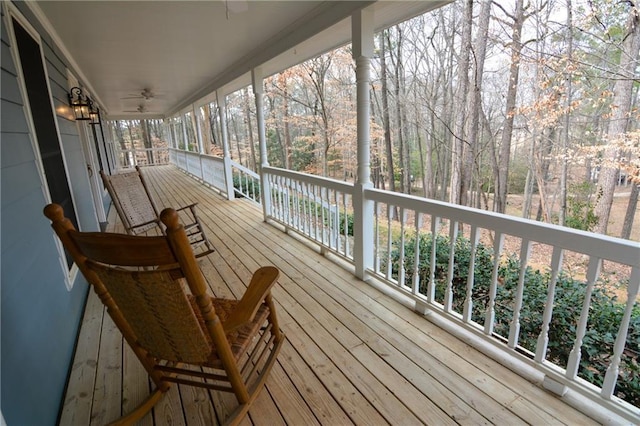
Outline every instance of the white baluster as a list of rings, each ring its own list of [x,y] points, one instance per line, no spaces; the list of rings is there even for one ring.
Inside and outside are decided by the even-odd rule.
[[[421,236],[420,234],[420,230],[422,226],[422,213],[415,211],[415,228],[414,251],[414,260],[413,277],[412,288],[413,294],[419,295],[420,279],[419,273],[420,269],[420,240]]]
[[[467,281],[466,294],[463,310],[463,321],[467,322],[471,321],[472,315],[473,303],[472,298],[474,283],[475,265],[475,261],[480,234],[476,226],[471,226],[470,242],[471,246],[469,269]]]
[[[502,247],[504,239],[504,235],[496,230],[493,253],[494,257],[494,260],[489,297],[484,327],[485,334],[490,335],[493,333],[495,316],[495,299],[497,291],[498,277]]]
[[[601,259],[591,257],[589,263],[587,277],[587,285],[581,313],[576,332],[576,338],[568,360],[567,366],[566,377],[573,380],[577,377],[581,356],[581,348],[586,331],[592,292],[593,288],[599,274]]]
[[[449,238],[450,236],[450,249],[448,267],[447,278],[447,282],[444,300],[444,308],[445,312],[450,312],[452,307],[453,297],[453,280],[455,257],[455,247],[457,239],[458,231],[458,222],[451,220],[450,223]]]
[[[607,369],[601,392],[601,396],[609,400],[614,392],[618,376],[621,357],[625,347],[630,320],[632,311],[639,293],[640,283],[640,268],[636,267],[632,269],[627,292],[627,301],[616,340],[614,346],[614,351],[612,360]]]
[[[406,215],[406,211],[402,206],[400,209],[401,224],[400,228],[400,252],[398,269],[398,286],[405,286],[405,267],[404,263],[405,253],[405,229]]]
[[[380,226],[379,222],[380,218],[379,210],[381,205],[376,201],[374,205],[374,230],[375,234],[374,245],[374,269],[375,273],[380,273]]]
[[[344,216],[344,233],[343,235],[345,243],[345,255],[349,256],[350,252],[349,226],[348,216],[347,203],[347,194],[343,192],[342,197],[342,209]]]
[[[520,317],[523,301],[524,282],[526,275],[526,270],[529,258],[531,246],[531,242],[529,241],[523,240],[521,246],[520,260],[519,277],[515,296],[515,300],[512,319],[510,325],[509,339],[508,346],[512,348],[516,347],[519,339],[520,323]]]
[[[393,210],[393,206],[387,204],[387,264],[386,279],[391,281],[392,273],[392,261],[391,257],[392,243],[391,220],[391,215]]]
[[[548,334],[553,311],[556,285],[558,276],[561,269],[561,265],[563,256],[563,250],[557,246],[553,248],[551,267],[552,265],[551,275],[547,293],[547,299],[543,316],[543,320],[540,334],[537,341],[535,359],[536,362],[541,363],[546,359],[546,355],[549,339]]]
[[[427,297],[429,302],[432,303],[435,301],[435,289],[436,285],[435,280],[436,258],[437,246],[437,236],[438,230],[440,223],[440,218],[432,216],[431,219],[431,225],[432,243],[430,257],[430,271]]]

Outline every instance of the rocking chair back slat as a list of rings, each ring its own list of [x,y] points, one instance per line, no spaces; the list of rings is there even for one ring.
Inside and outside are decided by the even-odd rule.
[[[103,182],[110,195],[116,210],[128,235],[146,235],[150,231],[155,230],[155,235],[165,234],[166,231],[161,222],[158,209],[154,201],[140,168],[136,167],[135,171],[108,175],[101,170],[100,174]],[[212,246],[208,240],[196,212],[196,203],[176,209],[180,214],[181,220],[191,246],[198,249],[197,257],[207,255],[214,251]]]
[[[179,268],[161,271],[143,271],[131,272],[91,262],[87,266],[93,270],[105,286],[117,305],[130,324],[141,346],[149,352],[152,356],[169,361],[197,364],[205,363],[210,357],[212,350],[210,340],[205,335],[190,303],[182,288],[182,278],[173,278],[180,272]]]
[[[146,187],[137,172],[115,174],[106,178],[103,172],[103,180],[109,192],[112,197],[117,210],[127,230],[130,230],[133,235],[137,235],[145,232],[159,225],[158,217],[159,213]]]

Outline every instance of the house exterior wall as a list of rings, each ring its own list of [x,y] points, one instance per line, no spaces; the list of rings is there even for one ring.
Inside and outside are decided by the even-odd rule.
[[[38,169],[38,155],[34,150],[28,124],[28,117],[19,85],[19,74],[11,52],[8,19],[3,10],[1,32],[1,131],[0,154],[1,216],[0,220],[1,252],[1,396],[0,404],[3,417],[9,425],[51,425],[56,424],[74,351],[78,331],[89,287],[81,274],[77,275],[70,291],[65,284],[65,275],[50,225],[42,213],[48,197]],[[56,114],[63,154],[66,159],[68,176],[80,227],[84,230],[99,230],[93,205],[85,162],[76,123]],[[55,110],[66,104],[67,83],[66,66],[58,49],[44,33],[24,3],[17,1],[16,6],[41,35],[41,43]]]

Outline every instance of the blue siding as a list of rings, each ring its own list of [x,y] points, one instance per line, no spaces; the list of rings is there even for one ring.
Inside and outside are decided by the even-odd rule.
[[[87,284],[81,276],[77,278],[72,290],[68,291],[64,283],[64,274],[56,247],[53,232],[42,212],[46,200],[37,165],[37,158],[32,146],[5,25],[2,21],[1,58],[1,92],[2,100],[0,157],[1,211],[1,319],[1,405],[3,416],[9,425],[55,425],[60,409],[88,289]],[[84,229],[97,229],[85,164],[75,124],[58,115],[59,128],[65,128],[61,140],[67,164],[79,222]],[[63,103],[66,84],[65,66],[56,48],[43,44],[55,105]],[[16,3],[29,19],[33,20],[25,6]],[[52,43],[46,36],[42,43]]]

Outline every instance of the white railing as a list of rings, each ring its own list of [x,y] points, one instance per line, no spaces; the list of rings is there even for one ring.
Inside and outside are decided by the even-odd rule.
[[[118,149],[116,152],[119,169],[126,169],[133,168],[137,166],[164,165],[170,163],[169,148],[150,148],[146,149],[130,149],[124,150]]]
[[[261,191],[260,178],[259,174],[245,167],[238,163],[231,161],[231,165],[233,185],[236,196],[247,198],[261,205]]]
[[[224,160],[218,157],[175,149],[171,149],[171,162],[182,170],[214,188],[222,193],[227,194],[227,188],[225,175]]]
[[[353,185],[348,183],[270,167],[263,169],[264,176],[268,183],[270,201],[267,216],[273,220],[317,243],[325,250],[329,250],[349,260],[353,260],[353,214],[352,201]]]
[[[471,332],[498,348],[503,353],[525,362],[545,375],[544,386],[560,395],[570,388],[634,422],[640,422],[640,409],[614,396],[620,373],[632,374],[633,350],[630,346],[629,327],[633,309],[637,304],[640,281],[640,244],[634,242],[382,190],[364,189],[364,204],[373,205],[373,218],[361,245],[367,252],[359,257],[371,261],[366,266],[368,274],[413,299],[417,310],[435,312],[449,319],[466,333]],[[330,251],[354,264],[354,206],[355,188],[353,184],[271,167],[264,167],[261,191],[265,191],[265,217],[320,245],[323,252]],[[625,300],[608,319],[616,326],[611,336],[598,336],[593,312],[603,284],[608,279]],[[245,188],[258,183],[258,175],[239,165],[229,162],[233,174],[242,184],[234,191],[258,201],[256,194]],[[585,340],[610,339],[608,353],[583,354]],[[570,309],[560,312],[554,308],[571,297],[574,303]],[[177,155],[171,159],[181,168],[186,168],[190,161]],[[585,378],[599,369],[600,385],[592,384]]]
[[[545,373],[545,387],[560,394],[570,387],[625,415],[640,416],[640,409],[613,398],[624,352],[634,350],[628,346],[628,329],[632,311],[637,303],[640,280],[640,244],[634,242],[391,192],[371,189],[365,191],[365,199],[375,202],[371,273],[413,298],[419,308],[439,312],[485,338],[500,342],[503,349]],[[626,302],[616,318],[617,322],[609,353],[589,354],[596,361],[581,363],[584,340],[603,337],[594,335],[598,329],[591,314],[593,301],[602,283],[600,278],[613,280],[614,287],[606,290],[625,292]],[[579,302],[571,307],[575,315],[553,310],[560,297],[569,298],[563,291],[579,292],[571,299]],[[607,367],[600,370],[602,386],[596,386],[582,379],[598,370],[597,362]],[[565,318],[570,323],[552,322],[555,316]],[[628,364],[626,374],[631,374],[632,366]],[[632,363],[632,355],[625,358]]]

